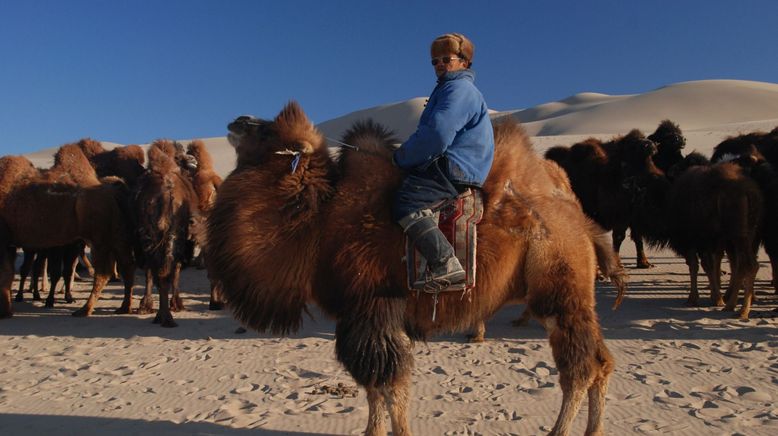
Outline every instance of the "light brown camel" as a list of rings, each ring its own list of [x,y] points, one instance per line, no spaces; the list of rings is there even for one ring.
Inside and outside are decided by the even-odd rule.
[[[336,357],[367,392],[369,408],[367,435],[386,434],[385,413],[390,413],[393,435],[409,435],[408,416],[413,342],[438,332],[462,330],[490,316],[509,300],[525,299],[532,315],[547,329],[563,392],[562,406],[552,434],[567,434],[585,395],[589,398],[587,434],[602,434],[605,393],[614,361],[605,346],[594,307],[595,247],[586,229],[589,223],[575,200],[556,188],[546,167],[532,150],[524,131],[511,119],[495,127],[495,163],[484,186],[484,216],[478,231],[478,270],[475,289],[463,299],[460,293],[441,293],[436,304],[432,295],[411,293],[406,288],[402,229],[390,220],[391,198],[402,177],[399,170],[391,164],[391,140],[384,130],[370,123],[355,126],[343,140],[359,150],[345,150],[338,164],[331,162],[325,141],[296,103],[291,103],[271,122],[243,116],[230,123],[230,139],[238,154],[238,166],[223,183],[208,222],[207,258],[217,281],[221,282],[235,316],[245,325],[260,331],[287,333],[299,329],[306,305],[315,303],[336,319]]]
[[[196,162],[196,169],[190,172],[192,182],[194,190],[197,195],[200,215],[206,218],[215,201],[218,188],[224,180],[215,172],[212,158],[203,141],[199,140],[194,140],[187,145],[187,154],[193,157]],[[209,306],[209,310],[222,310],[224,303],[222,294],[219,290],[219,285],[213,280],[211,280],[210,273],[208,273],[211,290]],[[205,266],[204,255],[200,246],[201,250],[198,256],[194,261],[198,268]],[[206,235],[203,228],[197,239],[205,240]]]

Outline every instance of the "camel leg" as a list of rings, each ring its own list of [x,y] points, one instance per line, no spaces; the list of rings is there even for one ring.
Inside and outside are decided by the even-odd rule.
[[[182,266],[181,262],[176,262],[175,266],[172,273],[172,287],[171,310],[177,312],[186,310],[184,306],[183,301],[180,295],[180,290],[179,286],[180,274]]]
[[[85,267],[87,271],[90,276],[94,276],[95,272],[94,268],[89,258],[86,254],[85,250],[82,248],[81,252],[79,254],[79,260],[81,264]]]
[[[524,310],[518,319],[512,321],[512,325],[517,327],[521,327],[526,326],[528,325],[531,318],[531,312],[527,306]]]
[[[408,393],[413,362],[412,342],[405,332],[405,300],[400,298],[382,297],[372,299],[368,307],[361,306],[359,301],[352,301],[351,307],[346,307],[343,312],[345,316],[337,321],[335,334],[336,340],[335,346],[337,358],[358,384],[366,388],[371,387],[382,386],[384,398],[392,420],[393,435],[410,435],[407,417]],[[376,421],[368,424],[367,434],[385,434],[385,429]],[[376,402],[374,417],[378,419],[378,403]],[[370,433],[378,430],[382,433]]]
[[[159,292],[159,309],[153,322],[167,328],[177,327],[177,323],[174,321],[169,302],[169,295],[173,285],[172,275],[170,274],[164,277],[159,277],[157,272],[154,274],[158,277],[157,284]]]
[[[642,236],[638,234],[633,230],[631,230],[631,238],[635,244],[636,252],[636,256],[637,268],[642,269],[652,268],[654,266],[648,260],[644,250],[644,246]]]
[[[145,272],[146,272],[146,276],[145,291],[143,298],[141,300],[138,311],[139,314],[145,314],[154,313],[152,287],[153,289],[153,277],[151,269],[147,268]]]
[[[0,318],[7,318],[12,317],[13,313],[11,298],[11,289],[14,277],[14,265],[16,254],[16,248],[7,246],[2,234],[0,234]]]
[[[209,279],[210,283],[210,295],[209,310],[222,310],[224,306],[224,302],[222,298],[222,293],[220,287],[220,285]]]
[[[115,313],[120,314],[127,314],[131,312],[133,290],[135,277],[135,264],[131,257],[124,252],[119,252],[117,256],[117,266],[124,285],[124,296],[121,306],[115,310]]]
[[[485,338],[484,339],[485,333],[485,324],[483,320],[475,321],[471,326],[470,331],[467,335],[468,341],[472,343],[480,343],[484,342]]]
[[[27,278],[30,274],[34,263],[36,252],[29,250],[24,250],[24,259],[19,272],[20,276],[19,287],[15,299],[16,302],[24,302],[24,297],[23,295],[24,291],[24,286]]]
[[[381,392],[378,388],[372,387],[366,387],[367,397],[369,409],[368,422],[365,432],[365,436],[383,436],[387,435],[385,423],[386,406],[383,394]]]
[[[614,228],[612,231],[613,248],[616,253],[619,253],[620,247],[626,237],[626,228]]]
[[[63,265],[65,296],[66,303],[72,303],[76,301],[72,295],[72,285],[74,278],[79,255],[83,250],[83,242],[78,242],[69,246],[65,247],[65,250],[63,260]]]
[[[50,287],[48,296],[45,302],[45,307],[50,308],[54,308],[55,295],[59,282],[63,272],[62,268],[63,264],[64,247],[57,247],[48,250],[48,273],[51,279]]]
[[[407,414],[408,407],[410,402],[410,390],[411,376],[410,372],[405,372],[395,379],[393,383],[384,389],[384,397],[389,410],[392,426],[392,432],[393,436],[411,436]]]
[[[745,272],[742,282],[744,290],[744,298],[742,307],[739,316],[739,320],[748,321],[751,307],[754,297],[754,283],[757,270],[752,268],[750,270]]]
[[[73,316],[80,317],[88,317],[94,312],[94,306],[98,300],[102,291],[109,280],[112,273],[113,258],[110,254],[110,250],[105,247],[94,245],[92,249],[95,271],[92,288],[89,296],[84,306],[73,313]]]
[[[604,399],[607,387],[607,381],[613,369],[612,358],[603,341],[595,313],[591,309],[590,313],[579,313],[573,318],[558,323],[556,316],[539,319],[548,333],[554,359],[559,372],[559,380],[563,395],[562,405],[556,422],[549,435],[567,435],[585,397],[588,390],[589,398],[589,421],[587,425],[587,434],[601,434],[603,430],[602,418],[604,410]]]
[[[698,260],[696,252],[692,252],[686,254],[685,259],[686,263],[689,269],[690,281],[690,291],[689,296],[686,302],[687,306],[699,306],[699,299],[698,284],[697,280],[698,276],[699,266]]]
[[[608,379],[613,370],[613,362],[610,360],[608,351],[605,348],[604,342],[600,341],[601,350],[599,359],[602,364],[599,373],[588,390],[588,417],[585,435],[590,436],[600,436],[604,434],[603,418],[605,407],[605,399],[607,391]]]
[[[32,282],[33,298],[36,302],[42,300],[41,293],[47,292],[48,285],[46,272],[48,265],[48,258],[45,251],[39,251],[36,256],[33,266],[31,281]],[[40,288],[39,285],[39,278],[40,280]]]
[[[705,272],[708,279],[711,292],[711,301],[714,306],[724,306],[724,301],[721,295],[721,261],[724,253],[720,252],[706,252],[700,254],[700,258],[702,267]]]
[[[726,304],[722,311],[734,311],[737,304],[739,293],[744,277],[743,264],[743,260],[739,254],[728,250],[727,255],[731,271],[729,284],[725,296]]]
[[[769,256],[770,261],[771,265],[772,277],[772,282],[771,282],[774,288],[774,293],[778,295],[778,279],[776,278],[776,274],[778,271],[778,256]]]

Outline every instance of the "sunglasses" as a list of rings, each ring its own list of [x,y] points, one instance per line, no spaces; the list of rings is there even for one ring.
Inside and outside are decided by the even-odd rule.
[[[443,64],[448,64],[453,60],[455,60],[462,59],[456,56],[442,56],[444,57],[432,58],[431,61],[432,65],[435,66],[440,62],[441,62],[442,60]]]

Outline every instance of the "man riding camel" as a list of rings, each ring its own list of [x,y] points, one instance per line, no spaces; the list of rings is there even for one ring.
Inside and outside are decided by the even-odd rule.
[[[474,50],[473,42],[460,33],[449,33],[436,38],[431,45],[432,64],[438,79],[421,116],[416,132],[397,149],[393,156],[394,163],[406,172],[402,185],[397,192],[393,206],[393,220],[399,223],[415,247],[427,261],[429,269],[428,281],[440,290],[466,281],[466,273],[454,253],[454,249],[435,222],[432,209],[454,198],[468,189],[480,189],[489,173],[494,158],[494,138],[492,126],[484,98],[474,84],[475,73],[471,69]]]

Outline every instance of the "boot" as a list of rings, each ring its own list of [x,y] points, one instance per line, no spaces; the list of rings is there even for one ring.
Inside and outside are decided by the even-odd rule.
[[[431,216],[424,216],[410,223],[405,230],[415,247],[427,261],[429,272],[428,280],[435,288],[444,289],[452,285],[465,283],[466,274],[455,254],[452,246],[437,225]]]

